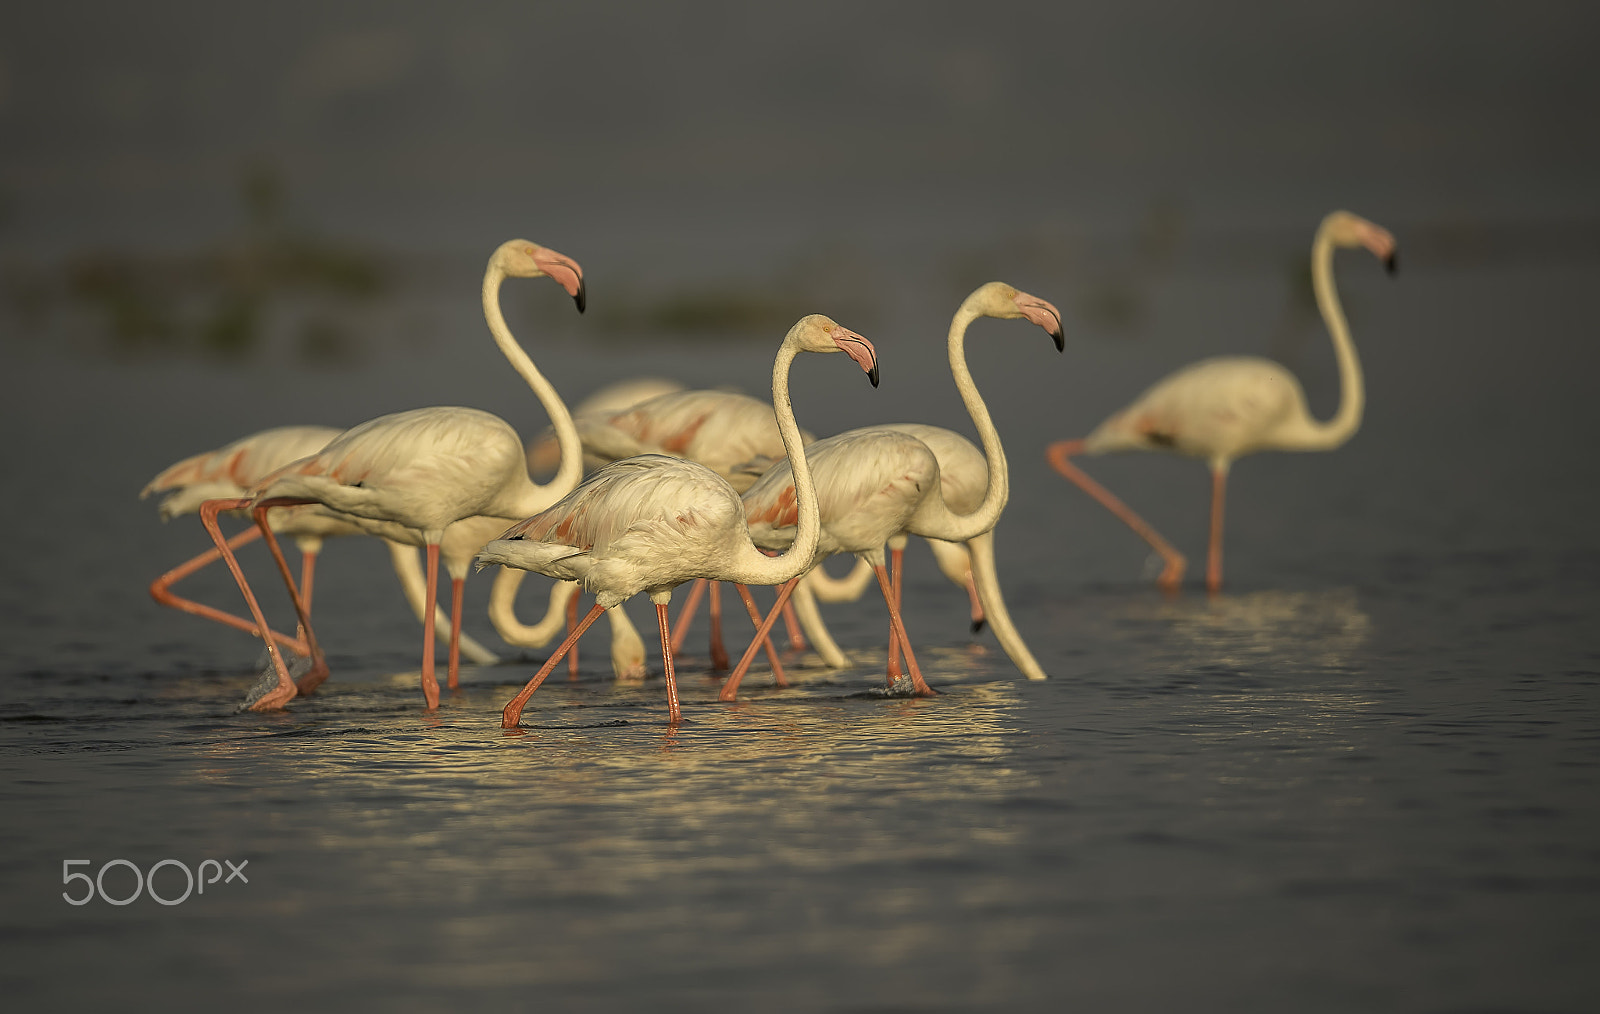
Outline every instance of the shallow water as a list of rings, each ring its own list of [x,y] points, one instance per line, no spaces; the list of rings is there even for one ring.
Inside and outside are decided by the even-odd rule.
[[[1079,432],[1170,367],[1268,331],[1236,310],[1266,302],[1266,281],[1174,278],[1157,300],[1194,317],[1140,345],[1070,344],[1065,358],[996,324],[969,347],[1012,454],[1014,497],[997,542],[1014,617],[1052,679],[1023,681],[989,637],[966,634],[966,602],[912,545],[907,621],[937,699],[884,695],[882,607],[824,608],[855,666],[833,673],[794,657],[792,689],[776,690],[759,663],[734,706],[718,704],[699,632],[680,664],[687,723],[668,729],[659,679],[617,685],[595,639],[576,683],[556,675],[535,696],[519,731],[500,731],[497,710],[531,671],[527,660],[470,668],[435,716],[419,709],[415,631],[374,545],[330,543],[318,578],[318,615],[335,677],[283,715],[234,714],[253,673],[250,640],[150,605],[143,583],[204,543],[192,519],[162,527],[132,493],[168,461],[275,422],[355,419],[409,405],[458,400],[502,412],[528,434],[542,422],[472,328],[473,305],[449,303],[472,340],[334,376],[80,361],[8,346],[15,395],[0,407],[10,431],[35,435],[4,448],[13,480],[0,706],[0,873],[5,991],[34,1007],[145,1002],[269,1010],[382,1004],[397,1011],[530,1000],[563,1008],[994,1009],[1569,1011],[1592,1009],[1598,978],[1591,952],[1600,926],[1600,649],[1592,635],[1600,557],[1588,520],[1595,414],[1582,395],[1597,358],[1568,323],[1592,269],[1430,272],[1425,264],[1391,288],[1351,269],[1371,406],[1363,434],[1336,454],[1252,458],[1236,468],[1229,522],[1229,592],[1164,599],[1146,584],[1142,546],[1042,465],[1043,443]],[[937,312],[885,334],[882,391],[816,363],[795,371],[800,419],[820,431],[899,417],[961,425],[937,343]],[[247,861],[248,884],[220,884],[175,906],[63,902],[62,860]],[[1132,458],[1088,465],[1197,559],[1205,531],[1203,468],[1166,459]],[[768,351],[657,346],[626,365],[762,389]],[[581,393],[620,361],[570,342],[535,352],[557,383]],[[1327,350],[1309,343],[1300,372],[1321,415],[1336,397]],[[207,573],[184,586],[199,599],[232,603],[226,578]],[[131,891],[131,873],[113,868],[106,891]],[[1515,357],[1499,344],[1510,321],[1520,324]],[[477,580],[472,625],[487,643]]]

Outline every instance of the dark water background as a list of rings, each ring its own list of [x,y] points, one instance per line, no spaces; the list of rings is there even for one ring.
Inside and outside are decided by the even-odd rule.
[[[291,9],[282,25],[223,24],[206,10],[157,6],[149,26],[39,11],[0,47],[7,278],[65,278],[85,250],[167,256],[237,235],[236,168],[266,151],[288,183],[294,216],[388,264],[387,287],[365,301],[289,292],[265,301],[257,344],[221,357],[182,343],[118,340],[99,303],[15,301],[4,325],[4,583],[0,598],[0,984],[28,1008],[595,1008],[1579,1011],[1595,1009],[1600,912],[1600,649],[1593,632],[1600,568],[1593,524],[1597,141],[1580,114],[1595,94],[1585,7],[1387,5],[1298,20],[1245,6],[1199,20],[1162,4],[1116,16],[1018,7],[973,22],[956,9],[852,23],[825,6],[792,24],[698,8],[694,17],[502,10],[462,28],[429,7]],[[981,321],[967,347],[1012,459],[1012,502],[997,534],[1002,581],[1018,625],[1052,679],[1023,681],[989,637],[966,634],[966,601],[913,546],[906,620],[938,699],[906,701],[876,693],[885,637],[882,605],[824,608],[854,667],[833,673],[795,658],[795,687],[774,691],[760,665],[735,706],[719,705],[698,633],[681,661],[688,723],[669,731],[659,681],[617,686],[595,638],[577,682],[549,681],[511,736],[497,712],[542,654],[467,671],[436,716],[419,709],[416,630],[377,545],[331,541],[318,574],[318,625],[335,673],[323,692],[278,715],[235,715],[256,659],[249,639],[152,605],[148,579],[205,544],[193,518],[162,526],[135,492],[168,462],[273,424],[348,423],[419,404],[475,404],[533,434],[545,419],[487,338],[476,299],[482,259],[516,233],[550,244],[586,266],[592,307],[582,319],[548,282],[508,283],[511,326],[570,399],[623,375],[658,374],[763,393],[792,290],[877,343],[885,382],[876,392],[836,357],[796,364],[797,415],[817,433],[912,418],[970,431],[943,362],[947,315],[971,285],[999,276],[1064,307],[1066,354],[1027,324]],[[1226,594],[1157,595],[1143,544],[1045,466],[1044,445],[1086,430],[1165,372],[1209,353],[1268,353],[1295,369],[1320,417],[1338,402],[1332,352],[1303,302],[1302,262],[1318,217],[1336,205],[1370,216],[1399,235],[1403,272],[1392,282],[1360,251],[1336,265],[1369,385],[1364,429],[1337,453],[1247,458],[1230,483]],[[249,859],[248,878],[173,906],[63,902],[61,861]],[[1208,477],[1195,462],[1134,455],[1086,464],[1203,567]],[[308,366],[298,325],[331,311],[337,354]],[[470,631],[490,645],[483,579],[469,583]],[[183,586],[206,602],[237,601],[219,571]],[[66,83],[41,55],[72,49],[89,69]],[[729,329],[727,304],[758,322]]]

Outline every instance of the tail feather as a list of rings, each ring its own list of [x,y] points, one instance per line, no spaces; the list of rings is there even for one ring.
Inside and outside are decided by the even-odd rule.
[[[155,493],[164,491],[198,481],[202,478],[216,451],[209,451],[183,460],[170,466],[155,477],[142,489],[139,495],[140,499],[144,499]]]
[[[565,580],[580,580],[592,562],[586,551],[572,546],[521,539],[501,539],[488,542],[476,558],[478,570],[493,565],[501,565],[532,571]]]

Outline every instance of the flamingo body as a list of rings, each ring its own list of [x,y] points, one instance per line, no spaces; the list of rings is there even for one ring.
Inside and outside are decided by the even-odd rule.
[[[747,395],[717,390],[690,390],[659,395],[622,410],[592,413],[575,419],[586,454],[610,461],[643,454],[662,454],[697,461],[728,480],[738,492],[748,487],[764,469],[785,454],[772,405]],[[808,444],[814,438],[803,430],[802,439]]]
[[[309,425],[275,427],[239,439],[214,450],[191,456],[165,469],[142,488],[141,500],[155,493],[165,493],[158,510],[163,521],[198,512],[201,503],[208,499],[238,497],[247,493],[272,472],[293,461],[320,450],[341,433],[337,428]],[[302,509],[276,509],[268,513],[275,530],[289,534],[328,537],[357,532],[353,526],[325,513]]]
[[[611,416],[660,395],[683,391],[686,386],[676,380],[647,376],[616,381],[595,391],[571,408],[574,421],[594,416]],[[530,472],[536,475],[549,474],[559,465],[560,451],[552,429],[548,429],[528,445],[528,463]],[[592,471],[612,459],[599,457],[585,452],[584,471]]]
[[[505,531],[488,562],[503,563],[578,583],[608,609],[641,592],[656,593],[695,578],[718,578],[725,570],[731,544],[741,543],[755,551],[745,527],[741,501],[727,481],[702,464],[664,455],[647,454],[604,465],[555,506]]]
[[[256,491],[260,498],[288,497],[316,500],[339,512],[401,525],[431,535],[435,542],[448,525],[473,515],[518,516],[517,509],[535,489],[527,475],[523,446],[515,430],[501,418],[481,410],[459,407],[429,407],[378,417],[345,432],[319,452],[291,464],[268,477]]]
[[[1279,363],[1259,357],[1227,356],[1206,359],[1174,372],[1147,390],[1128,406],[1104,421],[1084,440],[1087,453],[1144,450],[1167,451],[1216,463],[1231,461],[1256,451],[1291,446],[1306,433],[1311,418],[1304,392],[1297,378]]]
[[[925,443],[892,427],[866,427],[819,440],[807,447],[807,458],[815,479],[822,530],[814,563],[836,553],[857,553],[877,567],[884,563],[883,546],[888,539],[905,528],[930,491],[940,485],[939,461]],[[768,469],[744,495],[743,501],[751,539],[764,549],[785,550],[794,539],[798,516],[792,467],[785,460]]]

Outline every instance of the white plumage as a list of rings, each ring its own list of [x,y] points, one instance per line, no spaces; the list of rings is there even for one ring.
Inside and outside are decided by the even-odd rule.
[[[919,430],[942,446],[961,473],[948,485],[964,512],[946,500],[940,459],[917,435],[916,425],[869,427],[826,438],[809,447],[822,513],[823,549],[855,553],[874,567],[892,619],[888,673],[891,683],[898,675],[898,650],[904,647],[911,676],[919,693],[930,693],[912,653],[899,610],[899,570],[891,577],[885,570],[884,543],[908,534],[966,544],[983,555],[992,578],[992,553],[989,536],[1009,497],[1008,472],[999,436],[965,364],[965,331],[976,318],[1025,319],[1044,327],[1061,350],[1063,343],[1060,313],[1052,304],[998,281],[980,286],[958,306],[946,340],[953,378],[985,445],[985,454],[975,465],[958,446],[965,438],[933,427]],[[780,461],[744,495],[753,535],[775,547],[785,539],[794,484]],[[978,585],[985,609],[996,615],[996,632],[1012,658],[1029,678],[1044,678],[1044,674],[1010,624],[996,581]],[[752,645],[723,687],[723,700],[732,699],[754,652]],[[830,639],[814,625],[812,640]],[[984,476],[981,494],[975,497],[979,475]],[[780,607],[790,589],[780,595]]]
[[[809,568],[820,529],[815,500],[787,390],[789,368],[798,352],[848,352],[876,382],[876,356],[867,340],[818,314],[797,321],[780,346],[773,369],[773,397],[783,448],[794,461],[800,502],[795,543],[784,556],[768,557],[757,550],[746,527],[742,503],[728,482],[705,465],[662,455],[641,455],[605,466],[550,509],[523,522],[483,549],[481,563],[517,566],[580,583],[597,597],[597,605],[503,712],[503,727],[514,727],[528,698],[603,608],[645,591],[656,603],[671,721],[681,720],[666,613],[674,586],[700,577],[750,584],[778,584]]]
[[[566,406],[508,330],[499,307],[499,291],[506,276],[554,278],[584,307],[585,297],[581,268],[570,258],[522,239],[503,243],[490,258],[481,293],[485,317],[494,340],[549,413],[563,451],[561,468],[549,486],[538,486],[527,475],[523,444],[511,426],[492,414],[469,408],[436,407],[389,414],[346,431],[321,451],[282,468],[256,488],[253,506],[271,505],[273,500],[312,501],[377,526],[389,537],[425,544],[427,559],[424,641],[421,682],[428,709],[438,707],[438,687],[434,677],[433,628],[440,544],[449,525],[477,516],[522,517],[548,506],[575,486],[581,473],[581,449]],[[461,594],[458,582],[453,592],[450,682],[456,681]],[[257,705],[274,707],[293,697],[294,687],[275,651],[281,686]],[[238,570],[234,572],[254,613],[260,614],[252,593]],[[301,620],[314,653],[316,644],[303,609]],[[227,549],[214,529],[213,538],[226,556]]]
[[[1312,278],[1317,301],[1334,346],[1341,378],[1341,401],[1334,418],[1324,424],[1312,418],[1301,385],[1284,366],[1261,357],[1213,357],[1180,369],[1151,387],[1127,407],[1111,415],[1084,439],[1053,443],[1046,454],[1053,467],[1119,517],[1161,554],[1166,563],[1157,584],[1172,592],[1180,586],[1186,559],[1145,521],[1070,461],[1075,454],[1138,450],[1171,452],[1207,461],[1214,477],[1206,588],[1214,594],[1221,588],[1223,519],[1226,479],[1232,463],[1242,456],[1264,450],[1307,451],[1330,450],[1342,445],[1358,431],[1365,405],[1361,366],[1336,291],[1332,269],[1333,253],[1337,247],[1365,246],[1394,273],[1396,241],[1388,231],[1349,212],[1337,211],[1326,216],[1318,228],[1312,248]]]

